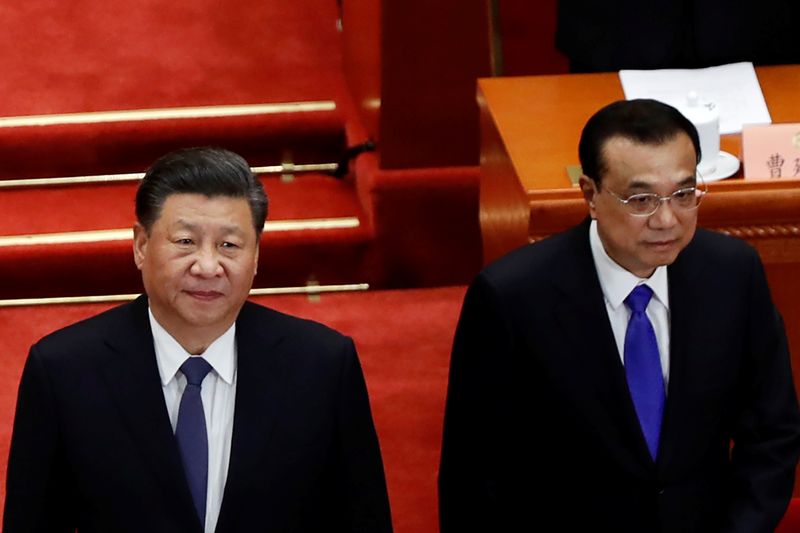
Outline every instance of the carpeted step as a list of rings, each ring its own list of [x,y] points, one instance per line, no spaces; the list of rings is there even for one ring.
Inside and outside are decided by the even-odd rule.
[[[0,181],[0,236],[131,228],[135,220],[134,201],[138,180],[116,183],[90,183],[70,185],[4,188]],[[336,179],[320,173],[297,174],[290,182],[275,175],[259,177],[269,199],[269,221],[282,221],[300,219],[318,219],[352,217],[360,217],[362,212],[351,181]]]
[[[144,0],[133,3],[114,0],[74,0],[64,3],[35,0],[3,7],[0,22],[0,47],[9,53],[0,54],[0,157],[0,179],[82,175],[139,171],[165,152],[179,147],[205,145],[221,146],[239,152],[254,165],[336,162],[345,149],[344,118],[340,107],[347,94],[342,67],[337,3],[330,0],[305,0],[301,2],[201,0],[181,4],[164,0]]]
[[[287,160],[296,163],[337,161],[345,148],[343,115],[336,105],[347,96],[342,67],[337,3],[331,0],[305,0],[301,2],[201,0],[181,4],[164,0],[144,0],[133,3],[114,0],[74,0],[64,3],[33,0],[3,7],[0,26],[0,60],[0,159],[0,179],[130,172],[145,168],[157,157],[177,147],[204,145],[222,146],[241,153],[254,165],[275,165]]]
[[[0,116],[30,115],[135,109],[299,101],[335,100],[344,83],[341,72],[341,55],[337,28],[338,4],[335,0],[305,0],[294,2],[267,0],[195,0],[186,3],[167,0],[72,0],[65,2],[32,0],[3,4],[0,19],[0,95]]]
[[[0,189],[0,260],[0,298],[18,298],[141,292],[140,276],[133,264],[131,249],[136,182]],[[260,178],[270,199],[270,214],[262,239],[259,271],[255,286],[295,286],[310,282],[332,284],[368,281],[372,268],[370,249],[372,234],[350,181],[341,181],[321,174],[304,174],[288,182],[274,176]]]
[[[179,148],[195,146],[219,146],[238,152],[254,166],[276,165],[283,163],[303,164],[316,163],[334,163],[340,159],[346,148],[344,117],[334,101],[319,101],[233,106],[209,106],[192,108],[146,109],[127,111],[12,117],[0,117],[0,180],[139,172],[165,153]]]
[[[338,161],[346,148],[345,114],[340,103],[347,100],[337,28],[338,5],[328,0],[306,0],[296,3],[245,0],[227,5],[216,0],[199,0],[183,6],[164,0],[148,0],[134,4],[109,0],[77,0],[62,5],[36,0],[4,9],[0,22],[0,44],[6,38],[16,52],[0,56],[0,67],[8,74],[0,80],[0,158],[0,298],[131,292],[140,291],[139,274],[132,265],[130,231],[133,220],[134,181],[52,187],[2,187],[13,180],[141,172],[163,153],[182,147],[204,145],[220,146],[241,153],[254,167],[283,167],[288,173],[297,165],[320,164],[328,167]],[[263,239],[257,286],[355,282],[371,270],[369,248],[373,233],[351,183],[320,175],[299,174],[291,184],[269,177],[263,180],[271,200],[271,214]]]

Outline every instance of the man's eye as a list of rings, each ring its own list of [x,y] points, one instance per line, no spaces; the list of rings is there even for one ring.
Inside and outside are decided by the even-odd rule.
[[[674,192],[672,196],[677,200],[682,200],[690,198],[694,195],[694,189],[683,189]]]
[[[642,206],[646,206],[650,204],[653,198],[649,195],[635,195],[628,198],[628,202],[633,205],[641,207]]]
[[[193,243],[192,239],[186,238],[182,238],[175,241],[175,243],[179,245],[186,246],[193,244]]]
[[[228,241],[224,241],[221,246],[224,248],[236,248],[240,247],[236,244]]]

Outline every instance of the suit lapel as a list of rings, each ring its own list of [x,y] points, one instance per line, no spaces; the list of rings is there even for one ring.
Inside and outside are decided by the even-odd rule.
[[[661,436],[659,463],[660,470],[668,469],[675,456],[676,446],[680,444],[679,440],[687,421],[694,418],[693,411],[698,407],[690,400],[686,386],[689,377],[693,373],[692,366],[703,359],[703,355],[698,348],[704,344],[696,339],[702,334],[704,321],[701,317],[708,316],[702,306],[704,301],[697,296],[702,293],[702,275],[706,263],[696,260],[695,248],[691,243],[668,269],[670,312],[670,375]]]
[[[120,412],[122,421],[127,428],[152,471],[164,487],[166,496],[177,500],[176,513],[182,514],[184,523],[198,523],[185,477],[164,400],[147,311],[147,300],[143,295],[124,309],[130,314],[129,320],[121,321],[118,330],[108,332],[107,343],[113,351],[104,361],[103,372],[112,398]]]
[[[262,485],[268,473],[264,471],[264,459],[276,418],[282,410],[282,397],[285,390],[283,377],[285,368],[280,348],[283,334],[256,317],[253,304],[246,303],[237,320],[237,380],[233,430],[228,474],[217,528],[218,532],[231,530],[236,520],[236,502],[247,501],[245,494],[252,478],[256,477]]]
[[[587,413],[587,420],[596,422],[596,429],[606,437],[609,447],[623,463],[651,468],[653,464],[637,418],[628,387],[624,368],[614,338],[589,243],[589,219],[570,232],[568,244],[570,260],[559,266],[561,275],[557,280],[557,284],[562,293],[556,312],[566,346],[570,347],[569,371],[575,376],[576,396],[583,399],[582,407]]]

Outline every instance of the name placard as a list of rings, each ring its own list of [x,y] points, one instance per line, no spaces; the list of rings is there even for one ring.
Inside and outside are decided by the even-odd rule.
[[[744,126],[742,134],[744,173],[744,179],[763,179],[800,178],[800,123],[761,125]]]

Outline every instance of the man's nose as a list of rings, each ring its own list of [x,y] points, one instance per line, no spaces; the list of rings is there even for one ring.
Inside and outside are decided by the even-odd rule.
[[[213,247],[207,246],[199,249],[195,255],[194,261],[190,270],[193,275],[201,277],[214,277],[220,275],[223,269],[219,259],[218,251]]]
[[[676,214],[670,198],[661,200],[660,206],[658,208],[649,218],[649,222],[652,227],[659,228],[668,228],[673,226],[676,224],[677,220]]]

